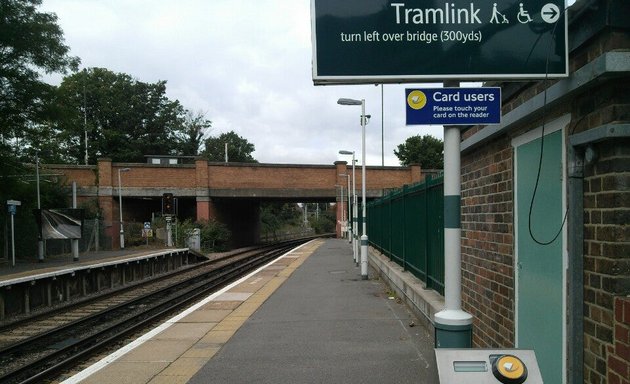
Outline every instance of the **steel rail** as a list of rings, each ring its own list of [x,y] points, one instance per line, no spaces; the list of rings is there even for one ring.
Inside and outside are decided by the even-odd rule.
[[[145,296],[145,300],[158,300],[151,298],[168,291],[176,290],[176,294],[169,294],[163,303],[158,304],[140,313],[116,322],[102,330],[70,343],[64,347],[35,360],[0,377],[0,382],[17,382],[30,383],[39,381],[52,376],[90,354],[142,327],[169,313],[196,300],[210,291],[215,289],[269,260],[282,254],[288,249],[294,248],[297,242],[284,242],[282,247],[276,251],[264,250],[260,256],[250,256],[229,265],[220,267],[218,271],[205,273],[205,275],[215,274],[210,281],[197,282],[185,289],[180,288],[184,283],[180,283]],[[78,324],[106,317],[112,310],[91,317],[87,320],[72,324],[73,328],[79,332]],[[47,335],[50,337],[61,334],[71,326],[65,326]],[[131,303],[126,303],[115,310],[121,310],[125,307],[136,305],[140,302],[135,300]],[[43,342],[44,336],[33,342],[42,342],[50,345],[50,342]],[[12,353],[20,354],[16,348]],[[25,347],[31,343],[24,343]]]

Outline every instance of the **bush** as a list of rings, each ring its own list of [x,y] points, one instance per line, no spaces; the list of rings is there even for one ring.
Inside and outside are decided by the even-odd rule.
[[[186,240],[193,234],[193,230],[197,228],[200,229],[201,245],[201,250],[204,252],[210,252],[223,251],[227,249],[231,234],[225,225],[214,220],[194,222],[191,220],[185,220],[184,222],[178,223],[176,245],[178,247],[187,247]]]

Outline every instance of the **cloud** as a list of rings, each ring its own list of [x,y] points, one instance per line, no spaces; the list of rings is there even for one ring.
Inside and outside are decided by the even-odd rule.
[[[370,85],[314,87],[311,78],[312,49],[311,44],[310,0],[179,0],[44,0],[43,10],[56,13],[73,55],[80,56],[83,67],[104,67],[114,71],[127,73],[139,80],[147,82],[166,80],[168,96],[181,102],[187,109],[207,112],[206,117],[213,121],[212,136],[232,130],[256,145],[255,158],[261,162],[330,164],[339,159],[338,149],[355,150],[360,159],[361,145],[360,108],[336,105],[338,97],[366,98],[367,112],[373,116],[366,130],[367,165],[381,165],[381,88]],[[392,151],[410,136],[429,133],[442,138],[441,127],[406,127],[404,123],[404,85],[385,85],[384,90],[384,141],[386,165],[399,165]]]

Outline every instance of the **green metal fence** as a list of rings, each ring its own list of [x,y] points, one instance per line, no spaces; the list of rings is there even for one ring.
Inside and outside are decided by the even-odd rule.
[[[433,177],[428,176],[423,183],[407,186],[386,195],[380,199],[370,202],[367,206],[367,230],[371,245],[426,283],[427,287],[435,290],[443,294],[444,288],[444,231],[443,208],[443,176]]]

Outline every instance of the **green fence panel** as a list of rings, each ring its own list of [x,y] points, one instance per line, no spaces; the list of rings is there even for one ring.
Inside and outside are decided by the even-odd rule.
[[[443,183],[438,184],[434,184],[429,181],[427,191],[427,205],[428,209],[427,216],[427,247],[428,271],[427,286],[439,292],[443,293],[444,289],[444,198],[443,196],[444,192]]]
[[[404,268],[426,283],[427,287],[435,290],[443,294],[444,286],[444,259],[443,176],[435,178],[427,177],[424,182],[390,193],[377,200],[370,202],[367,207],[369,240],[371,244]]]
[[[423,188],[412,191],[406,196],[405,236],[407,240],[405,246],[407,258],[407,264],[406,269],[408,269],[416,276],[425,282],[427,278],[427,266],[426,245],[427,241],[426,204],[426,190]]]
[[[404,195],[401,193],[395,193],[390,202],[391,210],[391,214],[390,221],[391,225],[390,230],[391,245],[390,249],[391,253],[391,257],[395,262],[404,267],[405,263],[404,260],[405,256],[404,251],[404,243],[405,239],[403,230],[404,226],[405,211],[404,208]]]

